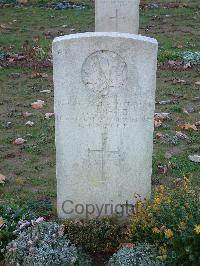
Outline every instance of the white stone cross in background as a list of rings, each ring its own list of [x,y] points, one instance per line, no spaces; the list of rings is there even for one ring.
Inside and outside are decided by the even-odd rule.
[[[95,0],[95,9],[96,13],[95,18],[95,31],[98,32],[118,32],[131,33],[138,34],[139,24],[139,0]]]

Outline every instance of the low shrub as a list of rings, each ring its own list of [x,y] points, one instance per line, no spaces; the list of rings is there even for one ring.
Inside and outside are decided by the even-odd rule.
[[[183,53],[183,57],[184,63],[189,63],[194,65],[196,64],[200,64],[200,51],[192,52],[194,51],[186,51],[184,52]]]
[[[13,232],[20,228],[20,222],[23,221],[29,221],[30,224],[32,219],[33,220],[37,218],[42,214],[47,215],[51,212],[52,208],[51,203],[48,201],[44,201],[44,199],[41,203],[41,201],[37,201],[27,202],[26,205],[20,207],[17,205],[6,206],[0,205],[0,260],[2,260],[4,256],[6,245],[12,240],[16,238],[16,234]]]
[[[6,261],[9,265],[24,265],[35,266],[33,265],[41,266],[64,265],[90,265],[89,257],[82,257],[75,246],[71,244],[70,240],[66,239],[64,235],[64,227],[54,222],[43,222],[43,223],[30,227],[26,230],[20,233],[18,237],[10,243],[7,247],[7,252],[5,257]]]
[[[181,56],[179,52],[174,51],[170,50],[160,49],[158,55],[158,61],[162,63],[166,62],[170,60],[181,60]]]
[[[77,266],[90,266],[92,265],[92,261],[93,261],[91,256],[86,253],[81,249],[79,249],[78,252],[78,259],[76,263],[74,264]]]
[[[162,185],[156,190],[154,198],[150,201],[143,203],[139,201],[136,205],[135,212],[132,219],[130,234],[133,243],[143,241],[144,239],[148,242],[156,246],[159,253],[158,258],[164,261],[170,265],[200,265],[200,258],[199,254],[200,250],[200,199],[198,194],[191,188],[189,179],[185,176],[184,179],[176,182],[175,188],[171,189]]]
[[[161,265],[161,263],[155,260],[155,252],[152,246],[149,245],[145,243],[143,243],[131,248],[127,248],[125,247],[121,249],[116,253],[113,255],[109,261],[108,266],[135,266],[133,265],[140,266],[152,266]]]
[[[16,0],[0,0],[0,4],[16,4]]]
[[[69,220],[63,221],[65,228],[65,233],[68,239],[70,239],[75,245],[80,246],[85,250],[92,253],[101,252],[113,252],[119,245],[121,239],[123,235],[123,231],[122,226],[117,224],[116,221],[110,218],[100,218],[96,219],[84,220],[79,221],[75,221]]]
[[[22,208],[17,207],[19,206],[14,206],[10,207],[6,206],[0,206],[0,216],[1,220],[0,231],[0,260],[2,260],[4,256],[6,246],[11,240],[15,238],[15,236],[13,233],[13,231],[15,231],[19,220],[21,219],[25,219],[29,217],[29,213],[28,213]]]

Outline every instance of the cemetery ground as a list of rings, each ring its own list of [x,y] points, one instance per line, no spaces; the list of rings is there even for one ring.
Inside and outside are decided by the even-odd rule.
[[[9,206],[15,210],[11,216],[14,220],[21,216],[22,209],[26,211],[24,218],[34,212],[34,217],[45,217],[56,221],[56,187],[54,129],[53,102],[53,89],[51,47],[53,37],[77,32],[94,31],[94,6],[88,0],[85,9],[71,9],[63,10],[51,8],[46,8],[43,0],[43,5],[35,3],[29,6],[1,5],[0,10],[0,129],[0,205]],[[185,1],[166,3],[169,1],[149,1],[140,9],[140,33],[157,39],[159,43],[156,101],[153,164],[152,185],[155,190],[160,184],[174,189],[174,183],[181,182],[185,185],[190,180],[192,188],[199,193],[200,157],[193,155],[200,155],[200,74],[200,42],[199,25],[200,17],[198,1]],[[120,242],[132,242],[124,232],[128,225],[123,225],[122,233],[123,237],[116,243],[112,243],[118,238],[116,226],[106,220],[99,225],[103,227],[104,222],[109,228],[110,234],[104,247],[102,243],[105,239],[100,237],[89,245],[83,235],[81,240],[75,237],[77,228],[82,230],[80,225],[70,225],[66,230],[74,241],[81,244],[92,254],[101,254],[100,257],[107,258],[107,253],[103,255],[103,249],[110,254],[118,248]],[[84,227],[84,231],[88,234],[90,226],[97,231],[98,226],[95,222]],[[199,238],[195,242],[197,247],[191,256],[198,253]],[[0,218],[5,219],[7,214],[3,214],[3,208],[0,208]],[[143,232],[135,239],[141,242],[142,236],[148,236]],[[191,231],[200,237],[200,224],[199,229]],[[162,245],[164,250],[168,244],[163,241]],[[32,104],[38,100],[45,101],[41,103]],[[130,231],[134,232],[135,223]],[[167,188],[166,196],[170,194]],[[0,219],[0,228],[3,223]],[[13,238],[7,233],[9,239]],[[29,120],[35,124],[28,123]]]

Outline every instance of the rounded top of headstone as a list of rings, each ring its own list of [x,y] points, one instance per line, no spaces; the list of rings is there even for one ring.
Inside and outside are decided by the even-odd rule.
[[[151,43],[157,46],[158,44],[157,40],[156,39],[140,35],[127,33],[113,32],[87,32],[85,33],[81,33],[73,34],[57,37],[53,40],[53,43],[56,43],[61,42],[66,40],[81,39],[95,37],[104,37],[117,38],[121,38],[134,40],[139,41],[150,43]]]

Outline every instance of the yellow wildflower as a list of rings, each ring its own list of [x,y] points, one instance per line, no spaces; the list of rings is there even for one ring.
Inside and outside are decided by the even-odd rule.
[[[169,239],[173,237],[173,233],[171,229],[166,229],[164,232],[165,236]]]
[[[155,205],[160,205],[161,201],[159,197],[155,197],[154,202]]]
[[[194,230],[196,234],[200,234],[200,224],[199,224],[195,225],[195,226]]]
[[[152,229],[152,232],[155,234],[159,234],[160,232],[160,230],[156,227]]]
[[[137,204],[137,208],[140,209],[143,207],[143,202],[142,201],[138,201]]]
[[[183,187],[185,190],[189,190],[188,189],[190,185],[190,181],[189,177],[185,176],[183,178]]]

